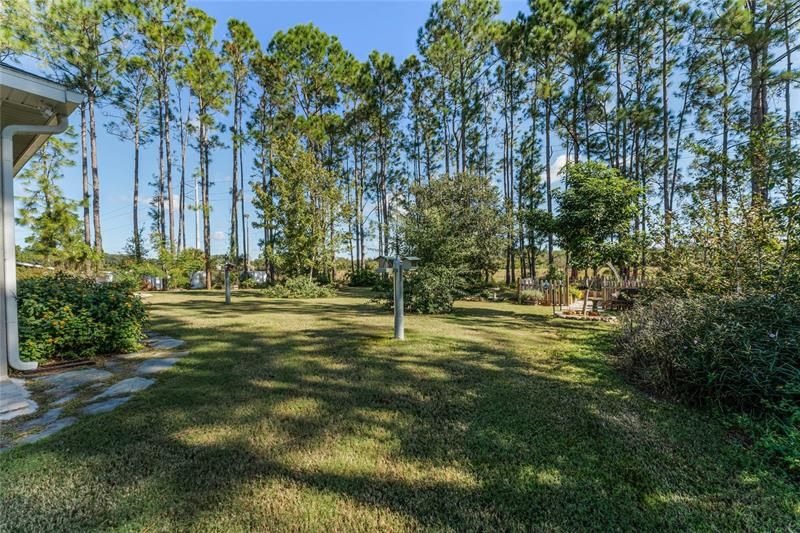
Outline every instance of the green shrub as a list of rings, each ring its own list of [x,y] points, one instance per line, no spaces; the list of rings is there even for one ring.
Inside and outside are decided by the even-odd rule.
[[[544,295],[542,291],[534,289],[529,290],[525,290],[521,291],[518,297],[519,303],[528,304],[536,304],[544,299]]]
[[[800,302],[795,298],[756,294],[715,297],[697,296],[682,298],[661,296],[624,314],[617,344],[617,352],[623,369],[631,379],[651,391],[696,404],[711,404],[743,414],[759,422],[752,426],[758,446],[781,458],[791,468],[797,469],[800,455],[800,316]]]
[[[263,289],[268,288],[268,283],[262,283],[257,281],[252,277],[247,277],[239,282],[239,288],[244,289]]]
[[[439,314],[452,312],[454,300],[463,294],[462,282],[455,271],[447,267],[427,265],[421,267],[416,271],[408,273],[404,281],[404,307],[406,311],[424,314]],[[393,308],[393,283],[390,278],[388,286],[384,287],[383,294],[375,300],[382,303],[389,308]]]
[[[127,283],[96,284],[93,280],[61,274],[53,276],[26,279],[19,282],[17,295],[18,301],[21,357],[26,360],[71,359],[106,354],[130,352],[138,349],[146,314],[142,301],[133,294],[134,287]]]
[[[348,273],[348,285],[355,287],[375,287],[380,280],[381,276],[373,269],[364,268],[355,272]]]
[[[408,311],[425,314],[452,313],[454,300],[461,294],[460,279],[451,268],[430,265],[422,267],[410,275],[405,287],[405,304]]]
[[[335,291],[331,287],[320,285],[307,276],[296,276],[298,277],[289,278],[282,282],[262,290],[264,295],[270,298],[285,298],[296,299],[325,298],[335,296]]]

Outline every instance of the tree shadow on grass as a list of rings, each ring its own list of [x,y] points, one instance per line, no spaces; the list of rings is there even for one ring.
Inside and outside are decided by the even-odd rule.
[[[183,302],[180,315],[161,302],[151,306],[160,331],[186,340],[192,351],[168,376],[115,412],[86,419],[50,440],[0,456],[1,502],[9,529],[153,528],[158,529],[396,529],[418,527],[464,530],[491,529],[766,529],[791,526],[797,495],[747,454],[724,442],[721,429],[701,414],[655,402],[626,388],[595,352],[592,343],[602,343],[603,329],[589,324],[562,324],[547,317],[472,307],[438,319],[447,332],[421,322],[405,344],[392,343],[385,331],[368,327],[374,308],[354,302],[243,301],[220,311],[218,302],[205,297]],[[530,328],[530,342],[545,351],[564,348],[564,352],[531,359],[519,356],[521,337],[510,337],[507,328]],[[302,323],[266,325],[262,331],[239,312]],[[565,327],[580,343],[548,345],[563,337]],[[199,316],[221,327],[197,327]]]

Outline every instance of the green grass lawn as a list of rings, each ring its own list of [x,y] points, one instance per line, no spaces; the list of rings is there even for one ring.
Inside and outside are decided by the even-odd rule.
[[[789,530],[800,525],[800,490],[747,449],[710,414],[651,399],[623,382],[604,355],[608,342],[607,326],[550,319],[548,309],[497,303],[459,303],[453,316],[407,316],[406,342],[392,341],[392,316],[368,303],[369,293],[350,291],[336,298],[312,301],[267,300],[254,293],[236,293],[232,306],[222,306],[222,293],[191,292],[154,295],[148,299],[154,330],[186,340],[191,353],[154,385],[114,412],[89,417],[49,439],[0,454],[0,529],[15,530],[321,530],[519,530],[636,529]]]

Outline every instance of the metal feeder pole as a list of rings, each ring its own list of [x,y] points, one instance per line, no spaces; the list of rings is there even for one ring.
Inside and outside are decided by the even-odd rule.
[[[230,274],[230,270],[226,265],[225,272],[225,302],[228,306],[231,302],[231,297]]]
[[[394,300],[394,338],[398,340],[404,340],[404,315],[403,282],[403,265],[402,260],[398,254],[394,261],[394,287],[395,291]]]

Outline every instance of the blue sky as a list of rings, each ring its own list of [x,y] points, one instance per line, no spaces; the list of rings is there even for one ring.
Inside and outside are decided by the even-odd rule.
[[[201,8],[217,20],[216,36],[220,40],[224,38],[227,18],[236,18],[247,21],[264,47],[268,44],[275,32],[288,29],[294,25],[312,22],[326,32],[337,36],[345,48],[361,60],[365,60],[373,49],[393,54],[399,62],[416,51],[417,32],[427,18],[431,5],[430,1],[266,1],[262,0],[240,1],[190,1],[190,4]],[[105,131],[108,109],[98,112],[98,164],[101,181],[101,218],[105,252],[121,252],[132,233],[132,185],[133,151],[131,144],[117,139]],[[211,188],[213,253],[223,253],[227,248],[230,215],[231,157],[229,148],[214,152],[211,168],[212,180],[216,184]],[[149,197],[151,189],[145,184],[158,172],[157,145],[152,145],[143,149],[141,163],[142,196]],[[62,186],[68,196],[77,200],[81,195],[81,176],[80,165],[66,170]],[[527,10],[525,1],[508,1],[503,3],[501,18],[512,19],[521,10]],[[190,211],[187,215],[187,245],[193,245],[194,215]],[[255,251],[258,237],[257,231],[250,230],[251,250]],[[17,227],[17,243],[23,244],[27,230]],[[78,130],[80,117],[75,113],[69,121]],[[194,169],[196,157],[190,152],[187,168]],[[147,221],[146,206],[140,206],[140,221]],[[23,60],[22,67],[42,71],[34,64]],[[249,168],[250,153],[245,152],[245,165]]]

